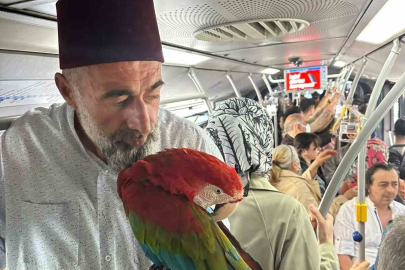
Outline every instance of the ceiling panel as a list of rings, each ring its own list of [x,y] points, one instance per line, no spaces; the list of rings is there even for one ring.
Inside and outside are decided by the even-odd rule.
[[[337,53],[345,38],[337,38],[333,39],[321,40],[302,42],[290,43],[268,46],[259,47],[230,51],[226,52],[230,58],[244,59],[248,62],[271,66],[273,65],[288,64],[288,58],[292,56],[298,56],[302,57],[304,61],[310,61],[316,59],[328,59]]]
[[[27,8],[27,10],[33,11],[45,14],[55,16],[56,18],[56,4],[54,3],[48,3],[46,4],[38,5],[31,7]]]
[[[346,36],[349,32],[364,6],[367,0],[353,0],[349,1],[337,0],[254,0],[250,1],[240,0],[227,0],[223,1],[203,0],[161,0],[155,2],[157,16],[161,37],[163,41],[212,52],[218,52],[269,43],[300,41]],[[275,19],[290,18],[305,20],[311,24],[307,30],[279,38],[268,39],[252,43],[213,43],[202,41],[196,41],[192,35],[198,30],[220,24],[257,19]]]
[[[58,44],[57,27],[56,22],[51,22],[49,21],[16,14],[12,14],[0,11],[0,49],[3,49],[17,51],[23,51],[38,52],[58,54]]]

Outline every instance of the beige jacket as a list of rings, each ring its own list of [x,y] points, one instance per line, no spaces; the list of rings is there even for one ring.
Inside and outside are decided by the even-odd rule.
[[[325,270],[329,269],[338,270],[339,268],[338,258],[333,246],[329,244],[318,245],[314,231],[309,221],[309,217],[303,206],[295,199],[276,190],[265,178],[254,176],[251,180],[249,194],[240,202],[238,207],[234,214],[229,217],[230,225],[232,234],[238,239],[243,249],[251,255],[261,266],[265,270],[291,270],[295,269],[306,270],[320,269]]]
[[[312,204],[315,206],[318,206],[322,199],[320,190],[318,182],[312,178],[308,170],[303,173],[302,177],[293,172],[288,170],[282,170],[280,175],[278,181],[270,180],[271,184],[278,189],[278,190],[295,198],[300,202],[301,202],[308,212],[309,214],[309,205]],[[329,213],[334,217],[336,216],[339,210],[341,205],[347,201],[347,198],[340,194],[338,197],[334,199],[330,208]]]

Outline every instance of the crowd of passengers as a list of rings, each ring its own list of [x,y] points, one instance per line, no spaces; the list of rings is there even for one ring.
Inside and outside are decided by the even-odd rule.
[[[206,130],[216,143],[227,163],[238,168],[241,164],[249,170],[251,177],[248,196],[242,201],[234,214],[229,218],[231,231],[239,241],[244,249],[265,269],[319,269],[315,266],[320,257],[314,252],[316,243],[310,232],[312,228],[305,220],[308,215],[315,216],[314,209],[319,206],[323,195],[350,143],[338,143],[332,129],[336,106],[339,100],[339,94],[328,91],[320,100],[304,98],[299,105],[288,108],[285,115],[280,120],[281,145],[272,150],[271,146],[273,135],[271,121],[263,110],[257,103],[251,100],[235,98],[228,100],[217,109],[211,118]],[[397,251],[400,257],[392,257],[388,251],[380,261],[377,256],[385,231],[390,227],[393,220],[404,223],[405,208],[404,204],[405,194],[404,176],[405,168],[405,119],[398,119],[395,124],[395,144],[389,148],[383,141],[377,138],[367,140],[366,168],[366,191],[367,215],[365,243],[366,262],[358,266],[359,249],[353,238],[353,233],[359,230],[356,219],[357,173],[357,162],[354,163],[331,205],[328,218],[333,221],[333,239],[320,245],[321,269],[367,269],[370,263],[372,269],[400,269],[401,253]],[[237,162],[228,151],[231,144],[242,153],[249,153]],[[220,134],[228,129],[230,133],[239,134],[231,141],[227,137]],[[405,234],[405,227],[397,227],[391,234]],[[364,114],[367,105],[366,101],[358,107]],[[328,250],[328,245],[334,245],[334,251]],[[250,220],[249,226],[245,226],[244,220]],[[337,252],[337,258],[329,255]],[[222,125],[225,120],[226,128]],[[234,111],[229,113],[231,107]],[[391,260],[397,258],[397,262]]]

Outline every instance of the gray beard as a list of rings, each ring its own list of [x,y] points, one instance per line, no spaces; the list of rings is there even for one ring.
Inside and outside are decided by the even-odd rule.
[[[137,130],[133,130],[129,129],[125,130],[120,130],[114,134],[110,135],[106,134],[96,126],[95,122],[86,109],[82,106],[78,106],[77,114],[80,122],[86,134],[90,139],[106,157],[108,160],[108,164],[111,169],[118,173],[124,169],[130,167],[135,162],[149,155],[154,154],[158,151],[158,142],[160,138],[159,127],[159,121],[151,126],[151,130],[145,143],[141,146],[133,146],[125,142],[126,141],[140,139],[144,136]]]

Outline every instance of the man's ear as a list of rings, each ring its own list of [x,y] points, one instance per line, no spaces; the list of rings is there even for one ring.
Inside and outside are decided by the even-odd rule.
[[[77,105],[74,98],[73,90],[68,80],[66,79],[64,75],[60,73],[56,73],[55,76],[55,82],[58,88],[60,93],[68,104],[74,109],[76,110],[77,109]]]

